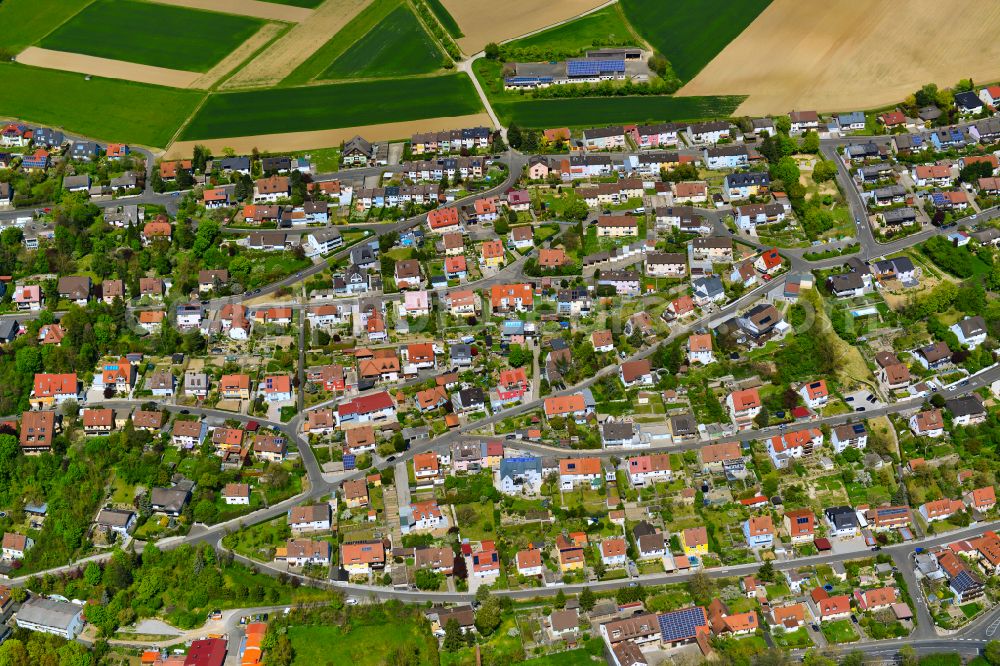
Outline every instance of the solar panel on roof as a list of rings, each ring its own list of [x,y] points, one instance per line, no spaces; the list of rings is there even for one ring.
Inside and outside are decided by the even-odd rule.
[[[345,470],[351,470],[355,469],[356,465],[356,456],[352,454],[348,454],[343,456],[343,461]]]
[[[690,639],[696,635],[696,628],[700,626],[706,626],[704,611],[699,607],[694,607],[660,615],[658,619],[663,640],[667,642]]]
[[[570,76],[595,76],[604,73],[614,73],[619,72],[624,73],[625,69],[625,65],[624,60],[574,60],[567,62],[567,74]]]

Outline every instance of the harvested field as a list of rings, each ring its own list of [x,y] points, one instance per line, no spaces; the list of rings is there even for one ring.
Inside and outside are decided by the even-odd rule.
[[[608,3],[606,0],[553,0],[549,2],[539,2],[535,0],[515,0],[511,3],[499,3],[492,0],[442,0],[443,5],[457,22],[465,36],[457,40],[458,46],[467,54],[478,53],[488,42],[499,42],[511,39],[551,26]]]
[[[278,35],[284,28],[282,24],[274,23],[266,23],[260,30],[247,40],[210,70],[195,80],[190,87],[208,89],[250,57]]]
[[[902,11],[898,3],[882,0],[861,3],[850,0],[835,0],[825,3],[803,3],[792,0],[775,0],[758,18],[678,93],[682,95],[749,94],[749,98],[736,110],[737,115],[784,113],[794,109],[814,109],[820,111],[843,111],[892,105],[929,81],[948,86],[965,77],[984,82],[1000,78],[1000,45],[994,37],[995,26],[1000,24],[1000,3],[965,0],[941,3],[930,0],[910,0]]]
[[[299,24],[263,51],[235,75],[223,84],[223,88],[230,89],[272,86],[278,84],[321,47],[372,0],[327,0],[315,10],[308,21]]]
[[[17,62],[27,65],[110,78],[122,79],[144,83],[182,88],[190,87],[201,76],[196,72],[177,70],[79,54],[45,49],[37,47],[29,47],[17,55]]]
[[[312,8],[293,6],[258,0],[156,0],[160,3],[253,17],[264,19],[299,23],[309,19],[312,14]]]
[[[231,148],[240,153],[248,153],[257,148],[262,151],[282,152],[341,146],[342,142],[359,134],[372,141],[381,141],[408,138],[415,132],[437,131],[463,127],[490,126],[490,119],[486,113],[454,117],[434,118],[423,120],[304,132],[296,132],[192,141],[182,141],[174,143],[168,148],[168,155],[176,157],[190,156],[195,145],[207,145],[215,154],[222,154],[224,148]]]

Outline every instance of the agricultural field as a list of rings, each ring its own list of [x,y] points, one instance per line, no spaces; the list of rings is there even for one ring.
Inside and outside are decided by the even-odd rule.
[[[523,127],[541,128],[555,126],[577,127],[619,123],[676,121],[730,116],[743,100],[742,96],[719,96],[682,97],[666,96],[601,97],[530,100],[506,100],[493,102],[494,109],[505,124],[515,123]]]
[[[318,77],[336,60],[349,50],[360,35],[366,35],[377,27],[389,14],[402,5],[401,0],[374,0],[367,5],[300,64],[283,80],[281,84],[292,86],[306,83]]]
[[[264,24],[258,19],[131,0],[98,0],[40,40],[39,45],[44,48],[167,68],[201,72],[207,71],[255,33]]]
[[[630,22],[647,41],[670,61],[676,74],[684,81],[690,80],[701,70],[768,7],[772,0],[743,0],[737,3],[730,0],[680,0],[671,4],[670,11],[664,11],[663,3],[658,0],[622,0],[622,7]],[[767,53],[767,60],[785,60],[785,58],[772,58],[773,51],[765,48],[743,63],[755,62]],[[786,44],[778,39],[768,44]],[[806,12],[812,11],[812,6],[808,4]]]
[[[409,618],[405,620],[393,618],[392,631],[386,632],[388,618],[382,618],[378,621],[367,621],[364,617],[353,618],[345,627],[320,625],[292,626],[287,629],[295,655],[293,666],[314,666],[318,664],[374,664],[385,663],[393,652],[400,649],[414,650],[424,655],[424,659],[419,663],[438,663],[437,642],[426,626],[421,626],[416,619]]]
[[[183,131],[180,138],[193,140],[266,134],[278,129],[287,132],[299,132],[472,114],[480,112],[481,106],[470,80],[462,73],[437,77],[372,81],[265,90],[212,94]]]
[[[580,15],[604,4],[603,0],[553,0],[549,2],[538,2],[534,0],[516,0],[512,2],[500,3],[490,0],[439,0],[457,23],[464,36],[456,41],[458,45],[465,54],[475,54],[490,42],[502,42],[546,28]]]
[[[355,42],[322,73],[321,78],[327,79],[377,78],[431,73],[441,68],[444,55],[407,5],[399,5],[370,31]]]
[[[925,0],[913,0],[901,14],[897,3],[884,0],[862,3],[838,0],[820,5],[798,3],[791,0],[776,0],[679,92],[686,95],[749,94],[737,114],[787,113],[791,108],[839,111],[878,107],[898,102],[930,80],[945,86],[970,76],[974,81],[991,81],[1000,77],[1000,46],[994,38],[993,26],[1000,22],[1000,5],[964,0],[943,4]],[[624,0],[626,10],[652,0]],[[684,63],[666,52],[679,74]],[[775,57],[774,44],[783,45],[780,57]]]
[[[453,16],[449,13],[440,0],[425,0],[427,4],[437,19],[453,39],[458,39],[464,36]]]
[[[580,54],[595,43],[607,43],[640,45],[641,41],[625,18],[618,3],[564,24],[521,39],[516,39],[504,45],[507,50],[529,49],[562,54]]]
[[[0,63],[0,77],[4,82],[4,94],[0,96],[0,116],[26,119],[94,137],[155,147],[166,147],[173,135],[204,97],[205,93],[95,77],[88,81],[80,75],[54,70],[32,68],[14,63]]]
[[[71,17],[88,4],[90,0],[4,0],[0,5],[0,49],[6,55],[12,55],[33,44]]]

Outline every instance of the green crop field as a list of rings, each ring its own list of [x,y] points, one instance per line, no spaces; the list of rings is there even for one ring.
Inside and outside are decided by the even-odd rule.
[[[134,0],[98,0],[42,39],[39,45],[45,48],[180,70],[200,72],[207,71],[257,31],[263,23],[258,19]]]
[[[607,43],[637,45],[638,41],[633,30],[624,17],[618,4],[616,4],[534,35],[513,41],[504,45],[504,49],[536,49],[542,52],[573,55],[580,54],[597,43]]]
[[[0,73],[4,94],[0,95],[0,115],[59,127],[88,136],[106,140],[140,144],[155,147],[166,147],[175,132],[193,111],[205,94],[198,91],[178,89],[93,77],[88,81],[82,75],[54,70],[34,68],[14,63],[0,63]]]
[[[740,96],[713,96],[691,97],[655,96],[635,96],[631,97],[600,97],[536,100],[526,99],[522,101],[506,100],[493,102],[493,106],[504,124],[515,123],[523,127],[542,128],[565,126],[575,127],[640,122],[656,122],[690,120],[730,116],[746,97]]]
[[[91,0],[3,0],[0,4],[0,49],[10,56],[35,43],[55,28],[71,17],[88,4]]]
[[[670,61],[676,74],[685,82],[691,79],[735,38],[770,4],[771,0],[673,0],[666,9],[662,0],[622,0],[621,4],[626,16],[641,36]]]
[[[371,78],[401,76],[430,73],[441,68],[444,55],[407,5],[400,5],[333,62],[321,75],[322,79]]]
[[[454,39],[458,39],[464,36],[458,24],[454,18],[444,6],[440,0],[426,0],[426,2],[435,16],[448,33]]]
[[[437,77],[395,79],[216,94],[211,95],[182,133],[182,139],[193,140],[254,135],[277,132],[309,131],[480,113],[481,105],[470,80],[463,73]]]
[[[370,32],[397,8],[401,6],[402,0],[375,0],[368,5],[291,73],[281,84],[290,86],[304,84],[316,78],[322,73],[336,60],[350,49],[358,39],[358,35],[364,35]]]

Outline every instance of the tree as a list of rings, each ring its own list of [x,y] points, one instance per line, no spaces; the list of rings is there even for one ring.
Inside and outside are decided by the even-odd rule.
[[[489,597],[480,607],[476,612],[475,625],[480,634],[487,636],[491,635],[500,625],[502,621],[500,602],[498,598],[493,597]]]
[[[93,562],[89,562],[84,572],[84,580],[91,586],[96,586],[100,584],[103,574],[101,568],[97,563],[92,561]]]
[[[566,596],[563,590],[559,589],[556,596],[555,595],[554,603],[554,607],[561,610],[565,608],[566,602]]]
[[[518,344],[512,344],[508,351],[508,362],[512,367],[517,368],[526,364],[531,358],[531,354],[520,345]]]
[[[521,147],[523,139],[521,130],[519,126],[512,123],[507,130],[507,141],[511,148],[518,149]]]
[[[815,130],[810,130],[803,135],[800,146],[800,150],[804,153],[814,154],[819,152],[820,144],[819,134]]]
[[[780,180],[786,185],[799,182],[800,172],[799,168],[795,160],[790,157],[782,157],[777,164],[772,164],[770,171],[772,180]]]
[[[290,640],[288,636],[284,634],[278,637],[274,647],[266,652],[264,656],[264,662],[265,666],[291,666],[294,658],[294,651]]]
[[[757,577],[764,582],[773,582],[775,574],[774,564],[772,560],[766,560],[761,566],[758,571]]]
[[[830,181],[836,177],[837,171],[836,165],[831,160],[819,160],[814,168],[812,176],[814,182],[818,184],[824,182]]]
[[[688,587],[689,593],[694,601],[700,605],[708,605],[714,596],[715,587],[712,581],[704,571],[699,569],[688,582]]]
[[[791,122],[789,117],[785,116],[780,116],[775,119],[775,127],[776,131],[782,134],[787,135],[789,134],[791,127]]]
[[[585,587],[580,594],[579,599],[579,606],[583,611],[588,612],[592,610],[596,603],[595,595],[589,587]]]
[[[446,623],[444,628],[445,634],[442,648],[447,652],[454,652],[460,650],[464,645],[464,640],[460,626],[455,618],[450,618]]]
[[[983,657],[993,666],[1000,666],[1000,640],[992,640],[987,643],[983,649]]]
[[[494,42],[490,42],[485,46],[484,51],[485,56],[489,59],[493,60],[497,60],[500,56],[500,48],[498,44]]]

